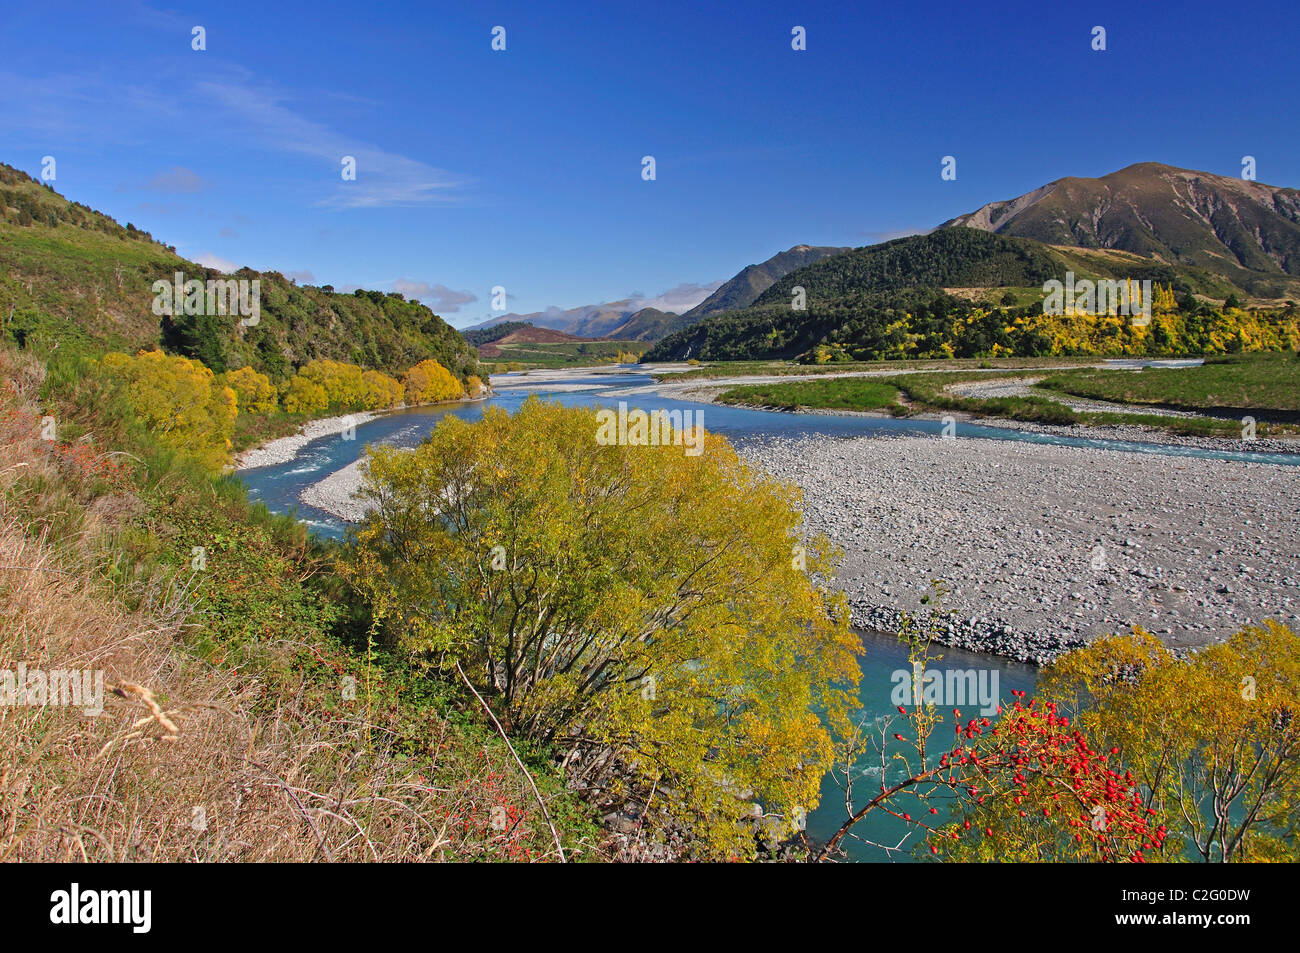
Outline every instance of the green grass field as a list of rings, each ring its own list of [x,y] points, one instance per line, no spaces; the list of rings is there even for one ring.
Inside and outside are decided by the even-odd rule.
[[[615,363],[621,354],[634,354],[638,359],[650,346],[647,342],[627,341],[590,341],[586,342],[520,343],[499,344],[500,355],[481,359],[484,365],[493,369],[491,373],[497,372],[495,365],[520,365],[514,369],[580,367]]]
[[[1098,357],[1018,357],[1014,358],[976,358],[878,361],[874,362],[843,362],[818,365],[793,363],[784,361],[718,362],[683,372],[665,372],[652,375],[658,380],[673,381],[703,380],[737,376],[811,376],[869,370],[954,370],[1012,368],[1031,369],[1080,365],[1087,366],[1098,362]]]
[[[1230,414],[1243,410],[1275,411],[1282,414],[1300,412],[1300,356],[1292,352],[1253,352],[1210,359],[1202,366],[1182,368],[1146,368],[1138,372],[1088,369],[1058,373],[1044,379],[1039,386],[1075,396],[1133,404],[1148,404],[1182,409]]]
[[[757,405],[790,410],[800,407],[810,407],[834,409],[903,411],[898,388],[877,378],[863,378],[859,377],[736,387],[725,392],[718,400],[725,403]]]
[[[965,397],[946,393],[946,388],[960,382],[1024,376],[1020,370],[974,372],[957,370],[871,378],[844,378],[738,386],[724,391],[717,400],[724,403],[785,409],[824,409],[886,412],[899,416],[922,412],[959,411],[973,416],[1062,425],[1133,425],[1157,428],[1175,434],[1237,438],[1242,425],[1236,417],[1181,418],[1139,413],[1079,412],[1046,396]],[[1068,371],[1049,379],[1065,378],[1072,390],[1058,385],[1060,392],[1121,402],[1164,404],[1207,410],[1224,407],[1215,395],[1226,393],[1250,402],[1235,406],[1288,411],[1300,396],[1300,381],[1294,381],[1298,366],[1295,355],[1258,354],[1194,368],[1133,371]],[[1192,382],[1181,404],[1175,403],[1178,385],[1193,371],[1206,371],[1203,376],[1190,375]],[[1154,383],[1124,391],[1125,379],[1150,378]],[[1277,435],[1283,428],[1261,424],[1260,435]],[[1150,393],[1159,397],[1143,401],[1130,398],[1129,393]],[[1088,390],[1088,382],[1103,381]]]

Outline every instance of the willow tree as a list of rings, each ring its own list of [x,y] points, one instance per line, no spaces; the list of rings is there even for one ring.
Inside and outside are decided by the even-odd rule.
[[[745,464],[723,438],[706,434],[703,454],[687,455],[682,445],[641,446],[599,442],[597,413],[529,399],[515,415],[491,407],[477,423],[448,416],[415,451],[372,448],[362,492],[374,506],[361,528],[348,574],[368,596],[380,635],[400,644],[418,665],[463,671],[512,733],[552,747],[565,763],[609,768],[603,783],[615,788],[629,777],[651,788],[720,850],[731,851],[747,841],[742,818],[756,802],[795,825],[817,802],[819,785],[832,757],[831,730],[842,727],[856,698],[858,641],[848,628],[844,600],[819,586],[837,558],[825,538],[801,539],[798,491]]]
[[[1147,632],[1106,638],[1060,658],[1046,673],[1039,690],[1078,712],[1078,723],[1103,745],[1113,746],[1137,776],[1151,807],[1170,820],[1170,847],[1203,861],[1295,860],[1300,857],[1297,835],[1300,831],[1300,639],[1294,631],[1268,620],[1261,626],[1248,626],[1226,640],[1181,660]]]

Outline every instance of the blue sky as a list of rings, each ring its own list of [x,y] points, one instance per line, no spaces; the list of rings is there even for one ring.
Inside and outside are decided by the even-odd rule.
[[[1244,154],[1256,156],[1260,182],[1300,187],[1300,3],[927,3],[637,4],[223,3],[7,3],[0,11],[0,160],[38,175],[43,155],[55,156],[59,192],[153,233],[188,257],[277,270],[315,283],[406,290],[460,327],[489,318],[492,286],[504,285],[517,312],[655,295],[685,285],[676,301],[794,244],[863,245],[915,231],[1066,175],[1094,176],[1146,159],[1236,176]],[[357,157],[357,181],[341,181],[343,155]],[[957,181],[939,177],[944,155],[957,157]],[[1089,47],[1095,25],[1107,28],[1105,53]],[[195,24],[206,28],[206,51],[190,49]],[[790,49],[795,25],[807,30],[807,50]],[[640,177],[644,155],[656,157],[656,180]],[[496,25],[506,27],[506,51],[490,49]]]

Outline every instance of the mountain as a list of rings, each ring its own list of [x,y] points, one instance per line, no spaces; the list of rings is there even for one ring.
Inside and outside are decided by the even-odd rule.
[[[347,361],[397,374],[430,357],[462,378],[477,371],[477,354],[461,336],[428,308],[397,293],[360,289],[350,294],[335,293],[331,286],[301,286],[280,274],[244,268],[228,276],[188,260],[129,223],[124,226],[78,202],[71,202],[20,170],[0,164],[0,333],[22,344],[42,339],[61,346],[87,345],[95,349],[133,350],[161,346],[202,359],[214,372],[249,365],[279,381],[292,375],[295,368],[319,357]],[[235,314],[164,318],[154,314],[155,281],[173,282],[177,271],[186,279],[260,281],[260,312],[256,324],[244,325]]]
[[[730,280],[703,286],[684,285],[651,299],[631,298],[568,309],[553,308],[526,314],[509,313],[463,330],[474,334],[501,324],[527,323],[590,338],[653,342],[711,315],[748,306],[776,281],[795,269],[848,249],[798,245],[759,264],[747,266]],[[692,300],[699,302],[680,311],[673,310]],[[700,294],[708,295],[699,301]]]
[[[520,321],[511,321],[488,327],[483,327],[472,329],[466,329],[459,332],[473,346],[478,347],[494,342],[517,330],[532,326]]]
[[[1076,325],[1043,319],[1043,284],[1072,272],[1079,279],[1147,280],[1172,291],[1192,317],[1183,337],[1189,348],[1218,349],[1236,332],[1195,316],[1203,298],[1223,299],[1245,293],[1218,274],[1199,268],[1161,263],[1130,252],[1057,246],[966,227],[953,226],[831,256],[787,274],[746,308],[713,315],[656,343],[644,360],[749,360],[779,358],[876,360],[883,357],[978,356],[992,352],[1031,355],[1058,353],[1112,353],[1106,349],[1132,345],[1119,327],[1108,331],[1091,318],[1081,318]],[[1169,346],[1163,328],[1150,339],[1154,348]],[[803,288],[803,309],[796,308],[795,286]]]
[[[723,282],[718,281],[705,285],[683,284],[651,298],[634,297],[568,309],[552,307],[543,311],[524,314],[510,313],[464,329],[469,332],[475,332],[506,323],[526,323],[540,327],[546,327],[584,337],[617,340],[654,340],[683,325],[677,319],[679,315],[698,304]]]
[[[685,316],[654,308],[644,308],[628,316],[626,321],[609,334],[608,338],[618,340],[651,342],[656,341],[691,323]]]
[[[702,302],[682,315],[688,325],[714,314],[747,307],[776,282],[791,272],[829,256],[851,250],[847,248],[824,246],[810,246],[800,244],[778,254],[759,264],[750,264],[725,283]]]
[[[992,203],[949,221],[940,227],[964,226],[1050,244],[1129,251],[1167,263],[1192,266],[1219,273],[1256,298],[1295,298],[1300,288],[1300,234],[1300,191],[1145,161],[1099,178],[1064,177],[1016,198]]]
[[[606,337],[615,331],[640,309],[638,302],[632,298],[618,301],[563,309],[552,307],[543,311],[521,314],[512,312],[464,329],[470,333],[495,327],[502,324],[527,324],[537,327],[544,327],[583,337],[594,338]]]
[[[647,361],[679,360],[693,357],[712,360],[741,360],[759,357],[793,357],[811,348],[838,323],[862,312],[882,314],[952,287],[1037,286],[1065,271],[1059,257],[1040,244],[960,227],[896,240],[823,257],[776,280],[746,308],[718,313],[661,340],[644,356]],[[804,288],[806,308],[797,311],[792,305],[794,286]]]

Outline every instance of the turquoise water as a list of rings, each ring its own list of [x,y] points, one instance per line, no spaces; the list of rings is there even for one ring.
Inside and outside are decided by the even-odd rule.
[[[642,410],[689,409],[700,412],[706,429],[726,436],[735,444],[767,436],[815,434],[846,437],[879,434],[939,434],[943,425],[938,421],[879,417],[793,414],[669,399],[648,393],[620,397],[618,391],[655,384],[649,375],[633,371],[623,374],[564,380],[564,386],[579,385],[590,389],[573,392],[555,392],[533,387],[513,389],[510,378],[495,378],[498,394],[488,401],[392,412],[357,427],[354,441],[337,434],[313,440],[291,463],[239,472],[254,498],[281,512],[297,507],[300,517],[322,536],[341,537],[345,528],[343,521],[298,501],[301,491],[357,459],[367,443],[386,443],[407,447],[417,445],[442,417],[452,413],[467,419],[478,419],[486,406],[499,406],[513,411],[532,393],[569,406],[589,405],[616,408],[620,400]],[[1210,458],[1287,465],[1300,465],[1300,455],[1211,450],[1132,441],[1104,440],[1034,433],[1022,430],[958,423],[957,435],[1015,441],[1099,448],[1165,456]],[[519,377],[516,383],[525,384],[527,377]]]
[[[626,388],[653,385],[648,374],[632,372],[564,381],[565,386],[582,385],[590,389],[573,392],[549,392],[544,388],[511,389],[510,379],[494,379],[498,394],[487,402],[393,412],[358,426],[353,441],[336,434],[314,440],[290,463],[240,472],[253,497],[282,512],[295,509],[317,534],[340,538],[347,527],[336,517],[300,503],[297,496],[306,488],[355,460],[368,442],[414,447],[448,413],[476,420],[488,405],[514,410],[532,393],[564,404],[616,407],[620,399],[641,410],[688,409],[702,412],[704,426],[738,444],[769,436],[815,434],[837,437],[906,433],[939,434],[941,422],[855,416],[799,415],[665,399],[655,394],[618,395]],[[1048,444],[1105,448],[1152,455],[1187,456],[1296,465],[1300,458],[1287,455],[1216,451],[1142,443],[1047,435],[1002,428],[959,423],[958,435]],[[869,723],[898,713],[892,698],[895,673],[908,670],[905,650],[895,639],[873,633],[863,633],[861,716]],[[1033,691],[1036,676],[1034,667],[955,649],[945,649],[937,669],[973,670],[989,680],[996,672],[1000,698],[1006,700],[1012,689]],[[807,831],[815,840],[828,838],[846,817],[843,793],[837,775],[827,775],[819,808],[807,817]],[[881,812],[854,828],[859,837],[893,847],[907,831],[908,824]],[[881,770],[878,757],[854,768],[855,801],[860,804],[880,790]],[[911,860],[911,841],[894,854],[852,840],[846,843],[851,858],[862,860]],[[951,740],[950,724],[937,729],[933,742],[943,747]],[[898,807],[918,817],[927,813],[927,809],[910,800]],[[964,703],[963,714],[973,715],[976,706]]]

